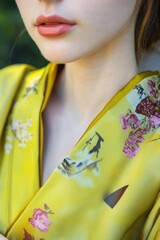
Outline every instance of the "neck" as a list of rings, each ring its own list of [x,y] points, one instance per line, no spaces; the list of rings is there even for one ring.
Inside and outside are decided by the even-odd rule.
[[[89,115],[90,117],[89,121],[95,117],[98,113],[104,106],[115,94],[119,90],[133,77],[137,74],[137,64],[135,55],[134,38],[134,31],[130,32],[125,32],[115,40],[101,50],[98,50],[91,55],[77,61],[66,64],[64,70],[61,75],[58,87],[59,96],[63,106],[68,110],[75,113],[82,120],[87,119]]]

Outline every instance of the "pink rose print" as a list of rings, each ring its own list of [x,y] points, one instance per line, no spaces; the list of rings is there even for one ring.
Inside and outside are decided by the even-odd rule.
[[[49,219],[48,216],[49,214],[53,214],[53,213],[46,204],[44,206],[45,210],[38,209],[34,209],[34,213],[32,218],[28,218],[30,219],[28,220],[32,225],[35,229],[36,228],[42,232],[47,232],[50,225],[51,227],[52,223]]]
[[[48,219],[47,213],[44,211],[40,209],[35,209],[34,212],[33,218],[30,218],[29,221],[33,226],[43,232],[47,232],[48,231],[48,227],[52,224]]]

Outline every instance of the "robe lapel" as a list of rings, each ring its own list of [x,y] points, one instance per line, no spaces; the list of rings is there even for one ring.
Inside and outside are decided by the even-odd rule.
[[[123,96],[130,91],[130,97],[132,94],[132,89],[135,84],[140,81],[141,77],[137,77],[129,86],[119,93],[121,96],[115,97],[102,111],[93,121],[87,130],[71,152],[54,171],[46,183],[40,189],[31,200],[8,233],[7,236],[10,239],[23,239],[28,240],[41,239],[62,239],[65,235],[67,240],[72,239],[76,239],[76,234],[81,232],[81,228],[86,226],[83,224],[84,218],[90,229],[93,225],[93,216],[103,219],[104,209],[110,215],[113,211],[109,206],[105,205],[104,200],[108,201],[106,197],[108,192],[114,192],[118,189],[122,189],[126,186],[124,194],[128,191],[129,185],[127,181],[128,175],[121,179],[121,174],[118,170],[118,166],[124,167],[124,171],[128,168],[128,164],[132,164],[122,150],[128,133],[122,134],[122,129],[120,123],[120,115],[131,106],[129,102]],[[71,231],[70,227],[72,223],[79,232]],[[33,186],[34,178],[30,182],[30,186]],[[61,232],[62,225],[65,220],[65,226]],[[82,239],[89,239],[85,236],[81,235]],[[38,173],[34,177],[38,179]],[[95,213],[93,215],[93,209],[96,209]],[[37,159],[34,155],[32,159]],[[39,131],[36,128],[35,133]],[[119,196],[118,201],[122,199]],[[116,179],[118,183],[115,185]],[[111,131],[112,128],[115,134]],[[36,148],[38,150],[39,144]],[[35,165],[38,164],[36,160]]]

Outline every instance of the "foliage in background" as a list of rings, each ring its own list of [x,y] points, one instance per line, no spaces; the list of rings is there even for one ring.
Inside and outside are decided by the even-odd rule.
[[[27,63],[33,65],[37,67],[41,67],[45,65],[47,63],[40,53],[37,47],[30,38],[25,30],[25,28],[22,21],[17,8],[15,4],[15,1],[7,0],[3,0],[5,1],[0,1],[0,68],[1,68],[10,64],[21,63]]]

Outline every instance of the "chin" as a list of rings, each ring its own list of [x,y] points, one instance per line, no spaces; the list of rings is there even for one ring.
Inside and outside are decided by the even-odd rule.
[[[69,63],[77,61],[84,58],[88,55],[89,55],[91,51],[89,51],[86,47],[80,47],[76,45],[70,43],[70,44],[64,42],[58,43],[52,43],[52,41],[37,41],[37,42],[35,41],[36,44],[44,58],[50,62],[61,63],[66,64],[64,63]]]
[[[68,53],[68,55],[66,50],[65,53],[62,51],[56,51],[58,50],[54,51],[55,50],[49,51],[44,51],[40,49],[41,53],[45,59],[49,61],[49,62],[53,62],[57,63],[62,64],[73,62],[78,60],[79,58],[80,60],[80,56],[75,54],[72,55],[71,53]]]
[[[69,63],[74,61],[74,59],[67,57],[62,56],[58,56],[56,55],[55,57],[54,53],[51,57],[49,54],[44,54],[42,53],[43,56],[47,61],[56,63],[61,64]]]
[[[61,63],[68,63],[77,60],[79,57],[78,51],[73,51],[73,47],[65,44],[56,44],[49,41],[34,41],[39,49],[43,57],[50,62]]]

